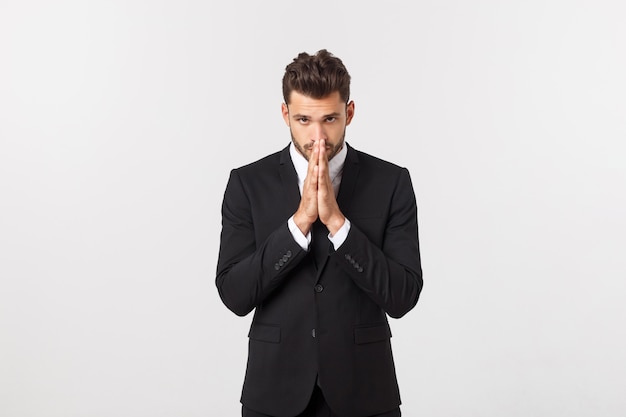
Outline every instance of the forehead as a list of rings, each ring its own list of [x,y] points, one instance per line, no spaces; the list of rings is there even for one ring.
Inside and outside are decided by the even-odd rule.
[[[345,104],[342,100],[338,91],[332,93],[325,97],[318,99],[307,96],[296,91],[292,91],[290,97],[290,102],[288,106],[291,113],[308,114],[326,114],[339,112],[345,108]]]

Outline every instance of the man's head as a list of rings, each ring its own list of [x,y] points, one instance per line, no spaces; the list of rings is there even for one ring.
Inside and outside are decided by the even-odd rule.
[[[340,59],[334,56],[323,48],[314,55],[310,55],[305,52],[301,53],[286,67],[282,82],[283,86],[283,95],[284,101],[287,105],[291,104],[291,95],[292,91],[296,91],[311,98],[318,99],[325,97],[336,91],[338,91],[343,102],[348,103],[350,92],[350,82],[351,78],[347,70]]]
[[[349,102],[350,90],[350,75],[340,59],[323,49],[312,55],[302,52],[286,68],[283,80],[283,95],[285,101],[282,106],[283,117],[290,129],[293,142],[297,150],[308,160],[311,153],[311,147],[317,140],[324,139],[326,143],[329,159],[335,156],[344,146],[345,129],[350,123],[354,114],[354,102]]]

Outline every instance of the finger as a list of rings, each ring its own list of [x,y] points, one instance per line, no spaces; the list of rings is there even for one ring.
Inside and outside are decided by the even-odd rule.
[[[328,165],[328,160],[327,156],[325,140],[321,140],[318,142],[319,146],[319,155],[318,159],[319,163],[319,173],[318,177],[321,184],[325,184],[330,181]]]
[[[317,184],[317,171],[315,171],[315,167],[318,165],[319,153],[315,144],[312,148],[311,156],[309,157],[306,177],[304,182],[305,186],[312,183]]]
[[[319,163],[321,163],[324,161],[328,162],[327,161],[326,152],[326,143],[324,139],[320,139],[317,143],[317,144],[319,151]]]
[[[314,143],[311,149],[312,151],[311,155],[308,162],[309,164],[309,169],[313,166],[318,165],[319,161],[319,148],[317,143]]]
[[[312,184],[314,184],[317,189],[318,182],[319,173],[319,156],[320,152],[317,144],[314,144],[309,162],[309,169],[311,170],[311,174]]]

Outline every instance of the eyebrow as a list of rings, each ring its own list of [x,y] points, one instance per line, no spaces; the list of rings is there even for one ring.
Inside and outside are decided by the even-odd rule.
[[[332,112],[334,113],[327,114],[322,116],[323,119],[330,117],[340,117],[341,115],[341,113],[337,112]],[[291,115],[293,119],[306,118],[311,118],[311,116],[298,113],[298,114]]]

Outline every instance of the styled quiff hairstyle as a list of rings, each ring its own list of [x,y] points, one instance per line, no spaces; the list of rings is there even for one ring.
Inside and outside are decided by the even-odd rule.
[[[342,100],[347,103],[350,96],[350,82],[351,78],[347,70],[341,60],[333,55],[325,49],[319,50],[315,55],[310,55],[305,52],[301,53],[286,67],[282,82],[283,88],[283,97],[287,105],[289,102],[291,92],[294,91],[314,99],[320,99],[326,97],[332,93],[338,91]]]

